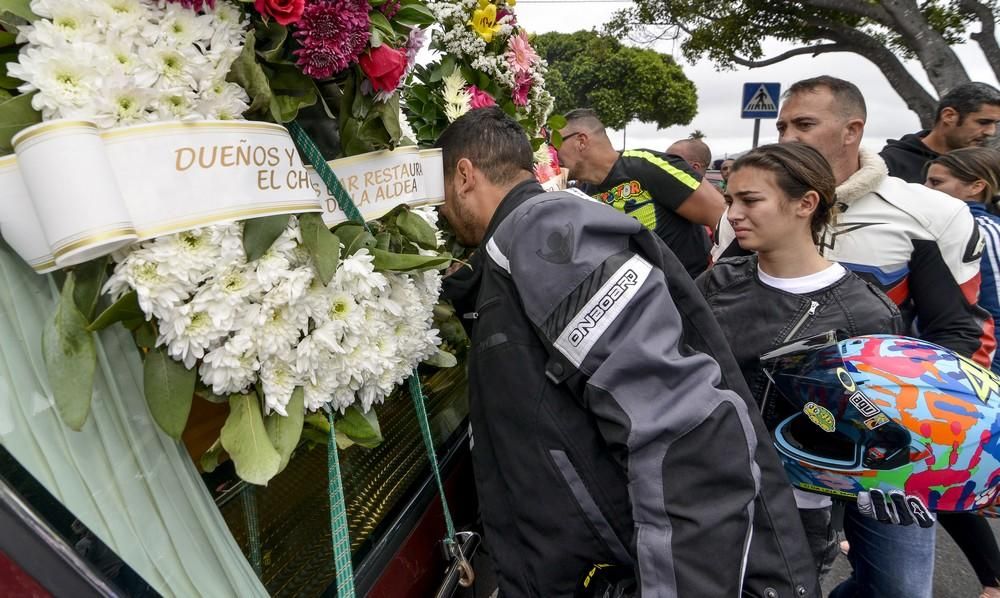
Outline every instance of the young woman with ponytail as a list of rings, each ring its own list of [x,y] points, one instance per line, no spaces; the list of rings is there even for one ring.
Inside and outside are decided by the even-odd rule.
[[[886,296],[841,265],[823,258],[822,248],[838,241],[828,230],[834,217],[836,183],[830,166],[817,150],[800,143],[761,146],[738,159],[732,166],[726,192],[727,216],[740,246],[755,255],[722,259],[696,281],[730,342],[731,348],[770,429],[792,414],[792,407],[771,391],[761,366],[760,356],[788,342],[839,329],[851,336],[870,334],[898,334],[902,325],[897,307]],[[795,490],[796,500],[819,574],[827,573],[836,555],[836,537],[831,524],[831,501],[827,497]]]

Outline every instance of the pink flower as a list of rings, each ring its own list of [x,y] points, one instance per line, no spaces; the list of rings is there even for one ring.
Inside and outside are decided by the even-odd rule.
[[[206,6],[213,9],[215,8],[215,0],[168,0],[168,1],[179,4],[185,8],[191,9],[197,12],[201,12],[204,8]]]
[[[525,72],[530,71],[539,60],[539,56],[531,46],[527,38],[527,34],[522,29],[519,34],[511,37],[508,43],[509,49],[507,56],[508,60],[515,72]]]
[[[474,109],[496,106],[496,101],[491,95],[474,85],[472,85],[467,88],[471,96],[470,108]]]
[[[305,5],[305,0],[254,0],[254,6],[255,10],[266,18],[267,17],[273,18],[276,22],[282,25],[287,25],[297,22],[302,16]]]
[[[527,106],[529,93],[534,83],[532,75],[526,72],[521,72],[516,75],[515,80],[515,85],[512,94],[513,103],[518,106]]]
[[[357,60],[366,47],[370,38],[370,26],[368,17],[369,5],[366,0],[314,0],[306,5],[301,18],[295,25],[294,36],[303,47],[293,52],[297,57],[297,64],[307,76],[319,79],[327,78],[345,69]]]

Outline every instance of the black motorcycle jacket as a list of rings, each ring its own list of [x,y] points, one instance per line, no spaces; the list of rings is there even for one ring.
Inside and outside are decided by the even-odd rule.
[[[770,392],[765,398],[768,381],[760,365],[760,356],[786,343],[833,330],[842,330],[850,336],[870,334],[901,334],[903,326],[899,310],[891,300],[873,286],[849,271],[834,284],[812,293],[794,294],[763,284],[758,275],[758,260],[756,255],[722,259],[695,281],[723,330],[729,337],[731,348],[751,392],[762,408],[765,423],[770,430],[793,412],[792,406]]]
[[[479,284],[469,363],[470,403],[474,469],[486,535],[497,568],[501,597],[570,597],[582,575],[598,562],[632,568],[642,597],[723,597],[798,598],[818,596],[819,587],[787,479],[720,329],[690,277],[663,242],[634,219],[572,192],[544,193],[534,180],[517,185],[500,204],[479,250]]]

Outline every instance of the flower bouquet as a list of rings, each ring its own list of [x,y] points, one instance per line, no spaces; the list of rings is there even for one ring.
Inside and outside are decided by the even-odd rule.
[[[229,404],[230,412],[218,440],[202,463],[214,462],[226,450],[243,480],[262,485],[284,468],[301,437],[308,411],[334,410],[342,414],[344,441],[378,442],[378,426],[370,407],[380,402],[422,362],[449,367],[456,359],[442,350],[438,326],[456,329],[447,309],[437,305],[442,269],[452,261],[442,250],[434,208],[411,208],[403,203],[369,224],[356,217],[331,229],[319,213],[276,213],[262,218],[221,220],[143,239],[63,270],[60,306],[43,333],[43,352],[57,409],[66,424],[78,430],[87,421],[97,357],[93,332],[119,323],[131,331],[143,355],[145,392],[151,413],[165,432],[178,439],[188,423],[193,397]],[[0,154],[12,151],[19,131],[38,122],[68,119],[92,123],[104,131],[144,123],[216,122],[244,118],[291,124],[306,109],[321,110],[320,128],[337,128],[338,156],[394,148],[399,144],[399,94],[434,13],[418,0],[266,0],[236,3],[225,0],[19,0],[0,4]],[[322,176],[326,160],[303,132],[304,150]],[[329,171],[323,179],[333,195],[346,195]],[[319,176],[310,182],[320,196]],[[229,158],[239,164],[239,148]]]
[[[532,143],[535,150],[536,173],[543,182],[559,178],[559,166],[549,142],[557,148],[562,143],[557,130],[566,126],[562,115],[550,115],[555,101],[545,88],[546,63],[533,49],[528,33],[518,24],[514,10],[515,0],[458,0],[454,1],[432,1],[427,4],[441,28],[434,31],[430,47],[442,55],[441,59],[427,66],[417,66],[414,71],[414,80],[403,92],[403,110],[419,144],[431,146],[447,125],[469,110],[497,105],[519,122],[526,131],[533,134]],[[550,139],[542,130],[552,131]]]

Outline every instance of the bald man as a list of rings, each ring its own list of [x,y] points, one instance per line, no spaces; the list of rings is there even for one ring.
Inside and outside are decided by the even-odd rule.
[[[563,142],[559,150],[559,162],[568,169],[570,179],[584,183],[582,190],[595,199],[633,217],[663,240],[693,278],[705,271],[708,265],[710,244],[706,227],[716,227],[725,209],[725,202],[720,192],[710,183],[701,179],[682,158],[647,149],[618,151],[613,147],[603,124],[592,109],[577,109],[566,114],[567,124],[560,132]]]
[[[706,175],[706,170],[711,162],[711,150],[702,140],[694,138],[687,138],[675,142],[667,148],[666,153],[678,156],[685,160],[694,172],[698,174],[702,177]]]

